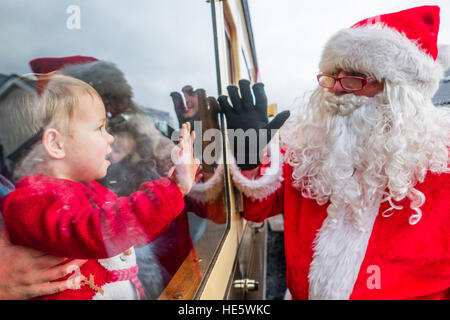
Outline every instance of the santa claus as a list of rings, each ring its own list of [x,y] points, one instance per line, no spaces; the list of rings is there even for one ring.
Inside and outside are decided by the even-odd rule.
[[[300,107],[298,115],[289,119],[280,131],[282,151],[274,147],[268,148],[271,161],[269,168],[262,165],[252,171],[241,171],[234,165],[232,171],[234,182],[244,195],[244,217],[249,220],[260,221],[284,211],[287,285],[294,299],[450,299],[450,203],[447,198],[450,189],[449,160],[450,128],[450,109],[434,107],[431,100],[450,61],[448,47],[438,48],[439,6],[424,6],[367,19],[336,33],[325,45],[319,67],[318,86],[306,104]],[[234,120],[238,114],[243,123],[259,109],[239,108],[239,104],[248,104],[249,87],[241,83],[241,98],[236,98],[236,88],[229,91],[233,107],[221,96],[219,101],[231,127],[239,127]],[[254,89],[257,104],[263,87],[258,83]]]

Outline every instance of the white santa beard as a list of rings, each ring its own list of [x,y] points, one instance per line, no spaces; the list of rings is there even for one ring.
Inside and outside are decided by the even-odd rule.
[[[411,216],[410,223],[420,221],[420,207],[425,200],[422,193],[413,188],[416,183],[423,180],[427,171],[445,172],[448,164],[449,110],[438,110],[420,99],[414,100],[414,93],[402,88],[391,88],[388,84],[385,92],[373,99],[362,100],[351,106],[323,102],[326,94],[320,89],[313,94],[309,103],[300,113],[300,117],[291,121],[282,132],[282,139],[287,145],[285,161],[293,167],[294,186],[301,190],[303,196],[314,199],[322,205],[329,201],[328,214],[314,241],[314,253],[309,274],[309,299],[349,299],[366,252],[371,233],[384,194],[390,200],[400,200],[407,196],[412,200],[411,206],[418,214]],[[390,105],[382,103],[385,95],[389,98]],[[340,112],[345,112],[347,116],[340,116]],[[400,94],[397,100],[392,98]],[[353,100],[349,95],[346,100]]]
[[[381,96],[375,98],[359,97],[348,95],[337,97],[325,92],[320,98],[321,103],[301,128],[301,134],[295,137],[300,140],[301,149],[288,147],[288,157],[293,155],[294,168],[293,177],[295,186],[299,188],[305,197],[316,199],[321,206],[331,200],[331,204],[328,208],[328,214],[335,222],[343,212],[337,209],[347,206],[354,212],[354,222],[363,225],[361,210],[372,203],[377,190],[384,188],[387,182],[386,178],[381,175],[382,169],[381,165],[386,162],[383,150],[384,142],[384,119]],[[375,152],[377,161],[373,162]]]
[[[376,193],[387,191],[385,199],[389,201],[392,209],[397,209],[391,200],[399,201],[407,197],[412,200],[411,207],[416,213],[410,217],[410,224],[418,223],[421,215],[420,207],[425,201],[422,194],[413,187],[424,180],[428,170],[437,173],[448,172],[449,159],[448,154],[450,134],[450,108],[436,108],[428,99],[415,89],[408,87],[393,86],[386,79],[384,91],[372,98],[356,96],[349,94],[337,97],[320,88],[313,93],[308,104],[301,106],[299,115],[291,119],[281,130],[282,141],[286,146],[285,161],[293,167],[293,185],[302,192],[303,197],[315,199],[321,206],[330,201],[337,207],[349,204],[353,207],[355,223],[361,225],[360,209],[370,204]],[[330,205],[328,214],[335,218],[339,216]],[[338,114],[342,111],[354,110],[344,117]],[[351,107],[344,104],[354,104]]]
[[[314,253],[309,274],[309,299],[349,299],[364,258],[373,225],[376,218],[381,200],[381,192],[386,184],[382,176],[373,175],[368,177],[367,170],[378,170],[369,164],[371,150],[377,149],[377,145],[381,139],[379,132],[383,130],[384,118],[379,97],[373,99],[351,95],[338,97],[325,93],[321,98],[321,103],[318,108],[315,126],[305,125],[302,129],[306,153],[302,152],[302,157],[294,170],[294,178],[300,187],[304,196],[316,199],[319,204],[325,204],[329,201],[328,214],[313,243]],[[305,179],[300,177],[310,177]]]

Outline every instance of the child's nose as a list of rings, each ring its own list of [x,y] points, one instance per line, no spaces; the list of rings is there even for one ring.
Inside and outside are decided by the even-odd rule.
[[[114,136],[113,136],[109,133],[107,133],[107,140],[108,144],[112,144],[114,141]]]

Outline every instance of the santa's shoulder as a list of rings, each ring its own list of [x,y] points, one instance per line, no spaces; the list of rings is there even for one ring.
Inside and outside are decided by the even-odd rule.
[[[445,191],[450,191],[450,173],[436,173],[428,171],[423,182],[420,182],[414,187],[423,192],[429,191],[427,192],[436,192],[441,194]]]

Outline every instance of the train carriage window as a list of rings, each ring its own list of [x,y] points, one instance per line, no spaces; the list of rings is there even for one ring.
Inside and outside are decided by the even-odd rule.
[[[108,113],[109,130],[114,136],[112,163],[106,177],[99,181],[120,196],[127,196],[138,189],[143,180],[155,180],[166,175],[171,166],[170,156],[180,124],[189,120],[195,130],[218,129],[217,116],[205,102],[205,95],[217,96],[216,70],[210,4],[204,1],[191,0],[179,1],[172,0],[160,1],[134,0],[130,2],[103,0],[90,1],[46,0],[34,1],[19,0],[0,2],[0,17],[2,24],[0,39],[3,48],[0,52],[0,93],[0,113],[4,96],[12,90],[2,90],[12,82],[2,80],[30,73],[44,73],[55,71],[78,78],[92,85],[101,96]],[[140,269],[139,276],[149,299],[193,298],[219,244],[226,229],[226,216],[223,194],[223,171],[219,165],[208,163],[204,168],[197,187],[185,200],[185,209],[167,228],[162,234],[148,245],[135,249]],[[15,150],[24,139],[3,149],[7,155]],[[205,143],[199,143],[201,150],[196,149],[196,155],[202,156]],[[3,127],[0,131],[0,136],[13,135]],[[202,139],[202,134],[197,131],[197,139]],[[34,83],[41,81],[39,74]]]

